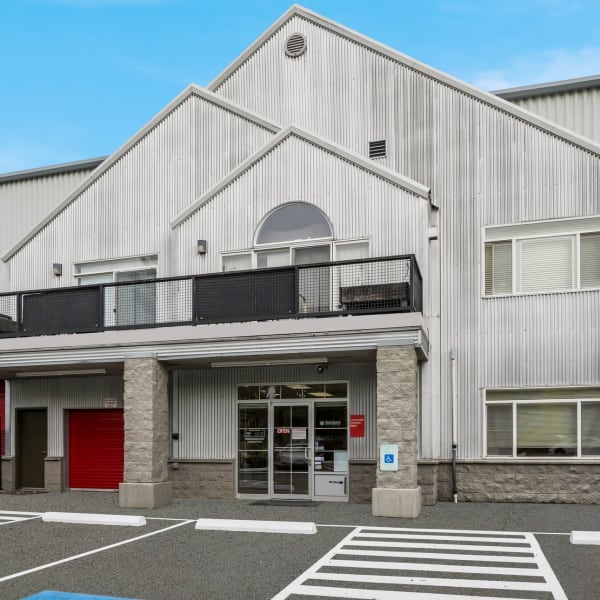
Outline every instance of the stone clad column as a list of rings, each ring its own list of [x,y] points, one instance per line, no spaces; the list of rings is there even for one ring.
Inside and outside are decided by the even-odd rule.
[[[170,504],[172,497],[172,484],[168,480],[168,471],[167,466],[169,445],[168,394],[168,375],[166,369],[154,357],[125,359],[124,368],[124,411],[125,431],[124,482],[119,485],[119,502],[121,507],[142,508],[156,508]]]
[[[372,494],[372,510],[374,515],[379,516],[414,518],[419,516],[421,509],[421,488],[417,486],[418,430],[417,397],[417,382],[418,370],[416,353],[413,346],[389,346],[377,348],[377,445],[385,443],[398,445],[398,471],[381,471],[377,465],[377,485]]]

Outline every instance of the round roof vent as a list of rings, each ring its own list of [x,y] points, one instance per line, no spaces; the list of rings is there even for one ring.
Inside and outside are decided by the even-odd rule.
[[[306,39],[304,35],[300,33],[294,33],[289,36],[286,41],[285,46],[285,53],[290,57],[297,57],[301,55],[305,52],[306,48]]]

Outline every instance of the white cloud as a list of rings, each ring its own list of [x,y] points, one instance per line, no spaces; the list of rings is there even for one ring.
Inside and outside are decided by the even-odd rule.
[[[536,55],[522,56],[513,58],[503,67],[482,71],[468,78],[475,86],[488,90],[496,90],[506,88],[543,83],[600,74],[600,46],[572,50],[558,49],[547,51]]]

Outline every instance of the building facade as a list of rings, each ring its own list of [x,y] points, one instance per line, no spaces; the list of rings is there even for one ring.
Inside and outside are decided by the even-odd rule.
[[[496,91],[495,94],[544,118],[594,141],[600,144],[600,75],[566,80],[535,85],[524,86]]]
[[[0,376],[5,379],[7,436],[3,467],[3,488],[118,489],[122,506],[160,507],[174,497],[263,498],[372,502],[374,515],[417,516],[422,505],[444,500],[600,502],[600,357],[598,334],[600,299],[600,145],[491,94],[479,90],[295,5],[205,89],[192,85],[100,166],[2,257],[10,276],[9,290],[0,297]]]

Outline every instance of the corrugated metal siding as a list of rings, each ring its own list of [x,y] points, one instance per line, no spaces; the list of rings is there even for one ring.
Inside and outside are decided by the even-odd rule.
[[[510,99],[511,102],[590,139],[600,144],[600,87],[590,89],[583,89],[526,98]]]
[[[361,363],[349,365],[330,365],[325,375],[317,376],[313,366],[265,367],[181,371],[173,373],[172,429],[179,434],[179,440],[173,442],[173,457],[195,459],[234,459],[237,447],[237,384],[256,384],[325,381],[349,381],[349,413],[364,414],[366,421],[366,437],[350,439],[350,459],[371,459],[376,457],[376,373],[374,364]]]
[[[439,416],[439,431],[431,431],[431,457],[451,456],[449,350],[456,350],[458,371],[460,458],[477,458],[483,455],[483,407],[481,389],[494,384],[506,386],[597,384],[598,330],[584,324],[596,322],[600,306],[600,293],[566,295],[547,302],[544,298],[495,300],[497,319],[481,296],[481,240],[483,226],[539,219],[600,215],[600,158],[525,121],[295,15],[215,91],[283,124],[295,122],[366,156],[369,139],[388,139],[389,154],[384,163],[431,188],[434,201],[440,205],[441,338],[439,348],[441,392],[423,412]],[[282,49],[288,35],[297,31],[307,35],[307,51],[301,58],[288,59]],[[537,367],[512,369],[508,356],[523,356],[535,347]],[[536,312],[538,328],[521,319],[519,328],[508,319]],[[540,344],[542,323],[552,324],[555,329],[547,344]],[[501,339],[505,352],[499,357],[495,341]],[[576,361],[569,345],[577,344]],[[571,340],[563,347],[557,341]]]
[[[2,380],[0,380],[0,457],[5,454],[5,433],[6,429],[5,410],[5,382]]]
[[[30,231],[35,225],[76,188],[79,183],[93,171],[86,170],[3,183],[0,183],[0,236],[0,255],[4,253]]]
[[[193,94],[155,127],[121,158],[84,191],[11,260],[11,287],[15,290],[72,285],[77,284],[72,275],[74,262],[149,254],[159,254],[158,276],[171,276],[170,241],[171,231],[169,222],[200,195],[222,178],[242,160],[267,142],[273,133]],[[53,262],[63,263],[63,277],[53,277],[51,266]],[[191,252],[200,233],[195,232],[188,244]]]
[[[121,376],[82,376],[77,377],[37,378],[18,380],[12,380],[11,385],[11,407],[12,419],[14,423],[15,409],[48,407],[48,456],[64,456],[64,409],[86,409],[103,408],[105,398],[117,398],[117,407],[123,408],[123,381]],[[7,450],[7,454],[14,454],[14,431],[9,440],[10,446]]]
[[[290,136],[181,224],[177,229],[179,255],[177,260],[180,274],[221,271],[221,258],[219,252],[245,249],[253,247],[255,230],[264,217],[273,209],[285,202],[298,201],[310,202],[323,210],[332,223],[335,239],[371,238],[370,254],[374,256],[415,253],[426,285],[427,277],[427,243],[426,239],[428,207],[427,201],[338,157],[295,136]],[[215,243],[208,243],[208,254],[199,256],[186,240],[195,240],[200,232],[209,232]]]

